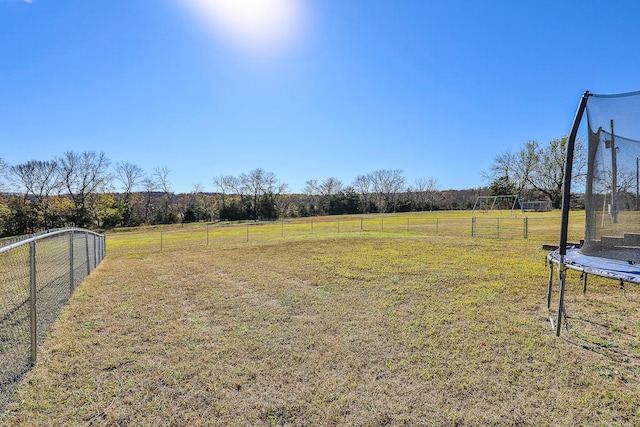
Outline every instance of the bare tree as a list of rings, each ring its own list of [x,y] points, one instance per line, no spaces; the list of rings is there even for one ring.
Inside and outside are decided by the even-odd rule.
[[[212,211],[209,207],[207,202],[209,198],[204,192],[204,188],[201,184],[197,183],[193,185],[192,194],[192,202],[204,215],[206,212],[206,218],[200,218],[203,219],[211,219]]]
[[[133,191],[140,186],[144,179],[144,171],[138,166],[127,162],[116,164],[116,179],[121,182],[124,195],[124,206],[122,218],[122,222],[126,226],[131,224],[133,213]]]
[[[395,211],[397,194],[402,191],[405,181],[402,170],[395,169],[397,170],[379,170],[374,172],[369,176],[374,190],[377,194],[380,202],[380,204],[385,212]]]
[[[190,198],[189,203],[195,206],[201,205],[202,200],[201,196],[203,192],[203,187],[201,184],[197,183],[193,184],[192,191],[190,194]]]
[[[61,185],[58,173],[58,164],[54,161],[39,161],[33,160],[26,163],[13,166],[10,169],[11,180],[18,185],[22,190],[24,194],[24,200],[25,204],[30,194],[37,204],[42,210],[43,225],[45,229],[51,225],[51,218],[49,206],[49,198],[56,191],[60,189]]]
[[[115,171],[116,169],[116,178],[122,185],[122,189],[126,195],[130,195],[135,189],[141,185],[145,177],[144,171],[139,166],[126,162],[116,164]]]
[[[239,179],[233,176],[229,175],[222,175],[217,177],[213,179],[214,184],[218,189],[220,193],[221,197],[221,206],[224,208],[226,205],[226,196],[227,196],[233,193],[240,195],[241,189],[241,184]]]
[[[316,179],[312,179],[305,182],[305,186],[303,190],[304,194],[311,196],[318,195],[320,192],[318,183]]]
[[[360,175],[355,178],[353,185],[353,188],[360,194],[361,200],[362,212],[364,213],[368,212],[369,204],[369,195],[371,191],[371,179],[369,175]]]
[[[169,180],[170,170],[167,166],[162,167],[155,167],[151,178],[155,181],[157,187],[163,194],[163,207],[166,213],[173,213],[173,193],[171,188],[171,184]]]
[[[308,197],[308,202],[310,205],[310,212],[315,213],[328,213],[330,210],[331,197],[340,193],[343,189],[343,183],[338,179],[334,177],[328,177],[319,183],[316,179],[306,181],[305,185],[304,192]]]
[[[513,158],[514,166],[513,165],[514,177],[513,181],[516,187],[517,193],[521,198],[525,198],[526,194],[532,175],[540,161],[540,150],[538,141],[533,140],[531,141],[527,141],[523,147],[517,151]]]
[[[334,177],[328,177],[320,184],[318,188],[320,192],[320,195],[325,196],[329,196],[337,194],[343,190],[343,182]]]
[[[439,190],[439,184],[436,178],[431,177],[427,179],[423,178],[417,179],[414,184],[413,189],[417,201],[418,209],[422,210],[427,209],[433,209],[436,204],[436,197]]]
[[[506,177],[508,181],[513,181],[515,173],[516,156],[511,152],[504,152],[494,157],[493,162],[488,171],[482,172],[483,179],[488,183],[490,183],[496,179],[502,177]]]
[[[10,169],[11,178],[24,190],[25,195],[32,195],[41,204],[54,192],[60,188],[61,183],[58,177],[58,164],[54,161],[39,161],[33,160],[26,163],[13,166]]]
[[[417,206],[419,210],[423,210],[427,205],[427,186],[428,184],[426,178],[418,178],[410,189],[414,194],[415,199]]]
[[[426,191],[427,195],[427,199],[429,203],[431,209],[433,209],[437,204],[436,200],[440,192],[440,184],[438,180],[430,176],[427,181]]]
[[[306,196],[306,205],[303,205],[303,212],[308,215],[309,214],[316,214],[319,206],[319,193],[320,195],[319,185],[316,179],[306,180],[303,191]]]
[[[516,192],[520,197],[524,197],[527,190],[531,188],[530,179],[539,161],[539,156],[541,151],[539,143],[534,140],[527,142],[519,149],[515,153],[511,152],[505,152],[495,157],[493,163],[488,171],[482,173],[483,177],[487,183],[495,186],[499,181],[503,185],[513,186]]]
[[[311,196],[317,195],[324,196],[328,196],[339,193],[343,188],[343,183],[335,177],[330,177],[325,179],[320,183],[315,179],[312,179],[305,182],[304,193]]]
[[[59,167],[60,178],[63,186],[68,192],[73,201],[75,206],[74,219],[75,224],[79,226],[89,226],[93,221],[91,214],[92,203],[90,198],[94,195],[107,189],[111,181],[111,177],[108,172],[110,162],[104,153],[98,153],[91,151],[86,151],[79,154],[69,151],[56,161]]]
[[[278,195],[286,189],[286,185],[279,185],[275,176],[272,172],[267,172],[260,168],[258,168],[240,176],[241,185],[244,190],[244,193],[251,195],[253,208],[253,219],[256,220],[259,218],[260,210],[260,198],[264,195]]]
[[[149,222],[150,217],[153,209],[153,199],[152,201],[153,193],[158,190],[158,185],[151,177],[147,177],[142,180],[142,185],[145,193],[144,210],[143,217],[144,215],[145,222]]]
[[[8,191],[8,186],[6,181],[8,177],[9,171],[10,169],[7,163],[1,158],[0,159],[0,193],[4,193],[4,192]]]

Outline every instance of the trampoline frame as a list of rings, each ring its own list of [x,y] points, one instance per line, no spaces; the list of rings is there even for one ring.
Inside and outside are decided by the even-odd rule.
[[[587,279],[589,274],[619,281],[621,289],[625,290],[624,283],[631,283],[640,284],[640,265],[623,261],[606,258],[585,255],[580,253],[581,246],[576,245],[574,246],[569,246],[565,255],[563,268],[565,273],[568,269],[580,272],[583,286],[583,294],[586,294],[587,286]],[[549,309],[551,305],[551,297],[553,282],[553,270],[555,264],[560,270],[560,255],[559,249],[549,253],[546,259],[549,265],[549,276],[547,298],[547,308]],[[566,311],[563,305],[561,314],[565,319],[566,325]]]
[[[620,281],[621,288],[624,289],[624,283],[633,283],[640,284],[640,266],[631,261],[627,262],[608,258],[584,255],[579,252],[580,246],[573,245],[567,246],[567,241],[571,188],[573,157],[578,129],[586,108],[588,99],[592,95],[589,91],[585,91],[580,101],[573,123],[567,144],[567,151],[565,161],[560,239],[560,243],[558,249],[548,254],[546,259],[550,266],[547,299],[547,309],[551,308],[551,295],[553,279],[553,267],[557,265],[559,286],[559,299],[556,326],[556,336],[560,336],[562,320],[567,318],[564,298],[566,283],[566,271],[570,269],[581,272],[583,283],[583,293],[586,293],[587,283],[587,278],[589,274]]]
[[[585,91],[581,99],[573,122],[572,127],[567,144],[567,153],[565,158],[562,207],[560,238],[558,253],[558,276],[560,292],[556,328],[556,336],[560,336],[561,325],[563,315],[566,319],[566,312],[564,304],[564,298],[566,279],[566,265],[565,260],[567,247],[567,243],[569,212],[571,196],[571,182],[573,163],[573,157],[576,139],[579,127],[586,108],[587,102],[591,95],[589,91]],[[550,287],[549,289],[549,308],[550,306]]]

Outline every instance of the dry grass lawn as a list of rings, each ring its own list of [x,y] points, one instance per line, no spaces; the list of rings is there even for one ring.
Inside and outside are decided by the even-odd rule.
[[[356,425],[640,425],[640,290],[630,285],[624,294],[615,282],[593,279],[584,297],[576,274],[570,275],[567,303],[570,329],[558,340],[552,332],[546,302],[547,271],[539,241],[460,238],[372,232],[289,237],[221,246],[110,255],[79,288],[39,354],[39,361],[17,392],[15,403],[1,421],[7,426],[39,425],[48,426]]]

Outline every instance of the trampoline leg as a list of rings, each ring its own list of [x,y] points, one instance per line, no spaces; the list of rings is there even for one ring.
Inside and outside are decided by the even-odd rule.
[[[583,287],[583,295],[586,295],[587,285],[587,273],[585,272],[582,273]]]
[[[565,272],[561,270],[559,276],[559,280],[560,296],[559,301],[557,321],[556,328],[556,336],[559,337],[560,335],[562,320],[563,315],[565,315],[564,302],[564,297],[565,283],[566,279]]]
[[[547,304],[547,309],[550,309],[551,300],[551,296],[553,277],[553,262],[550,262],[550,266],[548,282]]]

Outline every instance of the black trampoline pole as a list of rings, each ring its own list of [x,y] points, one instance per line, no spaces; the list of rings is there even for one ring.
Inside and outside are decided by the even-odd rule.
[[[560,239],[559,250],[560,259],[558,271],[560,279],[560,294],[557,323],[556,328],[556,335],[560,336],[561,323],[562,315],[564,310],[565,266],[564,260],[566,255],[566,251],[570,202],[573,159],[575,143],[578,131],[586,106],[588,99],[591,95],[589,91],[585,91],[580,101],[573,123],[570,135],[567,143],[565,164],[564,169],[565,169],[563,187],[563,192]]]

